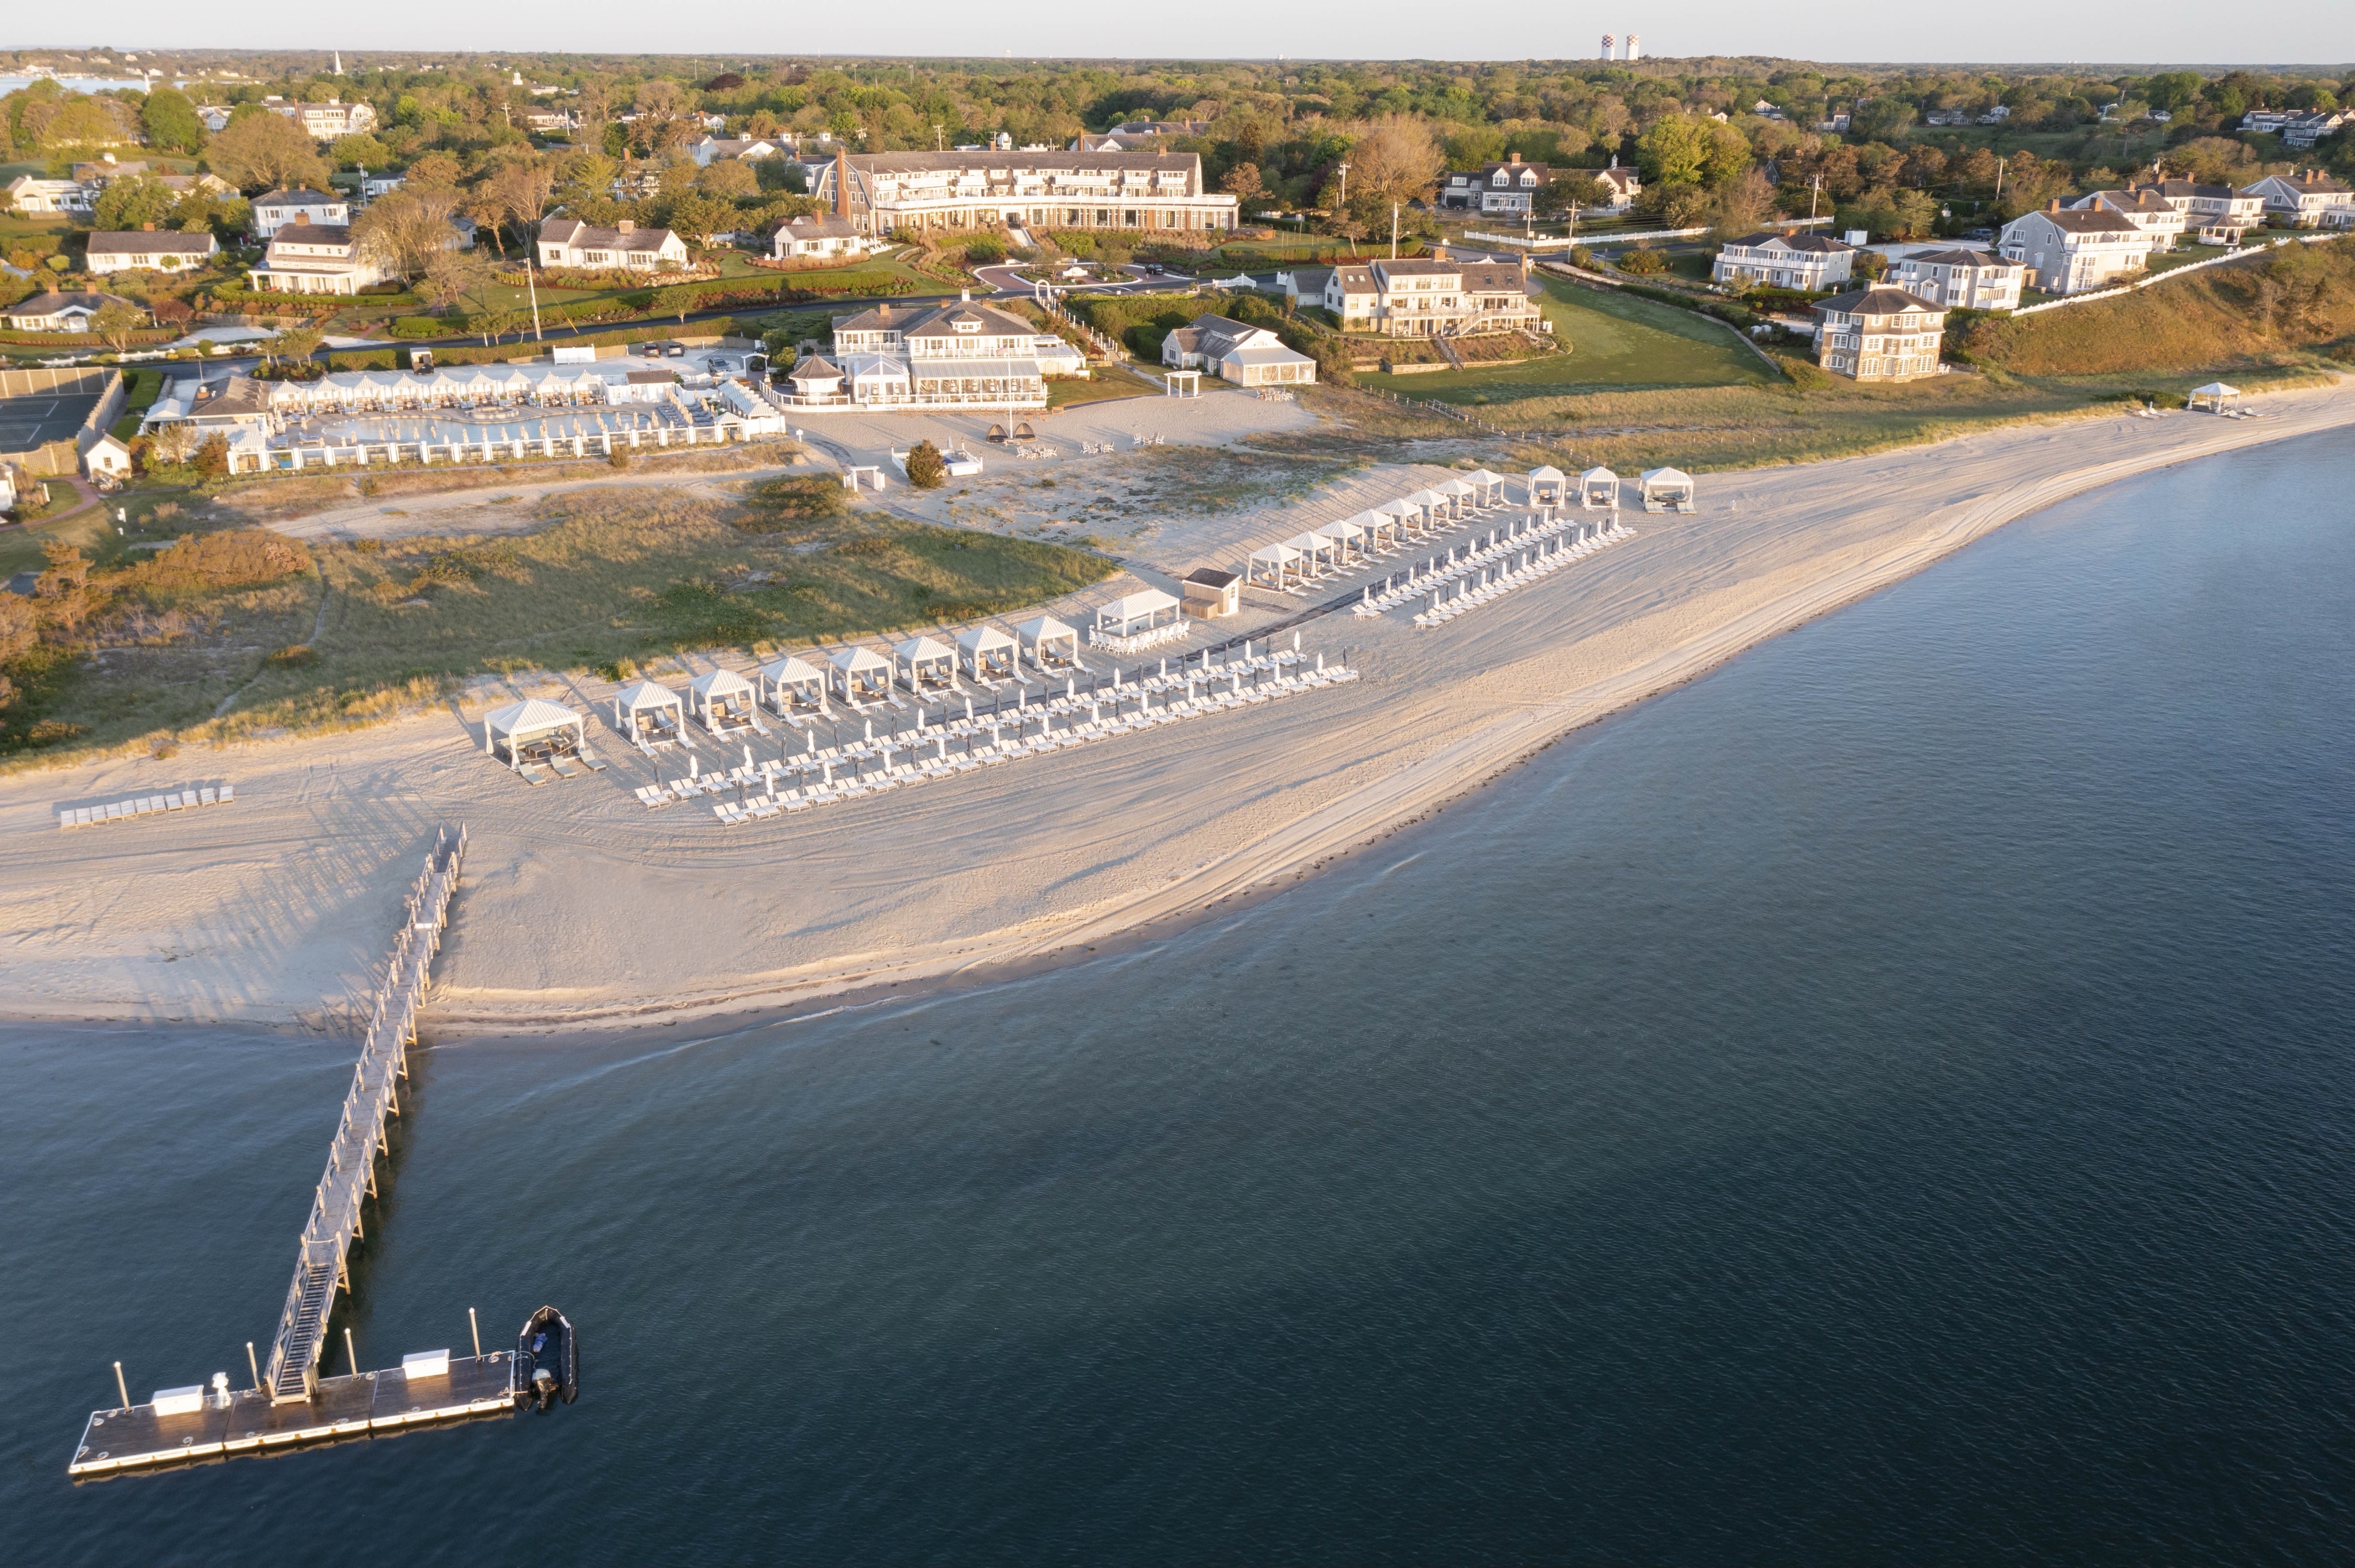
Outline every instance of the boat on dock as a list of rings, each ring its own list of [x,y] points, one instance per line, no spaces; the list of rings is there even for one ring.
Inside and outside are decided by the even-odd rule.
[[[518,1402],[532,1401],[536,1409],[546,1410],[558,1397],[568,1405],[577,1398],[579,1388],[578,1339],[576,1330],[563,1313],[553,1306],[543,1306],[528,1318],[522,1328],[514,1361],[514,1392]]]

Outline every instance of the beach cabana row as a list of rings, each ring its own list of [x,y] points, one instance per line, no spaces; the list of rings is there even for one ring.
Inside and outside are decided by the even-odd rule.
[[[1183,640],[1189,633],[1179,599],[1163,590],[1149,588],[1126,595],[1097,609],[1091,632],[1092,644],[1120,653],[1132,653]]]
[[[826,711],[826,682],[825,673],[797,656],[784,656],[762,665],[756,673],[756,697],[760,703],[783,717],[805,710]]]
[[[957,656],[955,650],[930,637],[922,635],[898,642],[894,649],[895,677],[910,693],[922,696],[936,691],[956,691]]]
[[[1620,481],[1615,472],[1605,467],[1596,466],[1582,472],[1578,481],[1579,503],[1582,508],[1616,510],[1619,503]]]
[[[1541,465],[1531,470],[1527,478],[1529,503],[1531,506],[1560,505],[1566,500],[1567,478],[1561,470],[1550,465]]]
[[[1014,679],[1019,656],[1019,645],[1015,638],[998,628],[984,624],[970,628],[957,636],[957,655],[965,673],[979,683],[993,683],[999,680]]]

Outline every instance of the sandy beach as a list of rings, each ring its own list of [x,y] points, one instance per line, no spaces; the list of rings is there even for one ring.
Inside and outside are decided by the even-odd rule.
[[[427,1020],[436,1033],[618,1026],[666,1013],[781,1008],[875,985],[938,981],[1114,939],[1299,876],[1455,799],[1566,733],[1698,674],[1757,642],[1902,578],[2004,524],[2116,480],[2232,449],[2355,425],[2355,386],[2264,397],[2259,419],[2115,418],[2010,428],[1926,447],[1801,468],[1702,477],[1697,516],[1626,516],[1637,535],[1432,631],[1402,616],[1328,615],[1304,627],[1302,647],[1362,671],[1356,683],[745,828],[721,828],[699,804],[645,810],[630,789],[682,768],[630,752],[593,716],[590,742],[613,767],[596,777],[528,789],[482,756],[477,705],[460,704],[371,730],[23,773],[0,782],[0,935],[12,961],[0,1016],[242,1022],[337,1028],[368,993],[422,853],[439,826],[466,823],[474,848]],[[1301,528],[1427,482],[1436,469],[1368,469],[1294,506],[1162,532],[1134,560],[1146,579],[1248,546],[1254,529]],[[235,782],[237,803],[65,833],[57,808],[221,779]],[[558,678],[528,688],[594,711],[604,685]],[[1263,595],[1255,620],[1296,608]]]

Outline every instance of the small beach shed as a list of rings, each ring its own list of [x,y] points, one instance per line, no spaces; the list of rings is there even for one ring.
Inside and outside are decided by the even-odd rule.
[[[1566,499],[1567,479],[1561,471],[1550,465],[1541,465],[1529,471],[1527,481],[1529,504],[1533,506],[1561,504]]]
[[[1215,619],[1236,613],[1240,607],[1240,575],[1206,566],[1188,573],[1181,581],[1181,591],[1185,609],[1199,619]]]
[[[897,677],[912,693],[922,695],[931,691],[954,689],[957,658],[954,649],[929,636],[920,636],[901,641],[893,648]]]
[[[2229,408],[2238,407],[2243,396],[2239,389],[2219,381],[2200,387],[2187,396],[2187,411],[2223,412]]]
[[[623,688],[614,697],[614,727],[641,748],[684,740],[684,705],[678,694],[656,682],[642,678]]]
[[[1619,503],[1620,481],[1615,472],[1605,467],[1598,466],[1583,471],[1579,477],[1579,497],[1581,506],[1585,509],[1616,509]]]
[[[1284,590],[1305,575],[1299,564],[1302,558],[1299,550],[1286,545],[1278,544],[1253,550],[1246,563],[1251,584]]]
[[[975,626],[959,634],[956,646],[966,673],[980,682],[1014,678],[1019,649],[1015,638],[998,628],[986,624]]]
[[[1016,629],[1021,652],[1042,673],[1057,673],[1077,667],[1079,657],[1079,634],[1075,629],[1050,616],[1042,616],[1019,623]]]
[[[1640,478],[1642,504],[1646,513],[1693,513],[1697,511],[1694,482],[1688,474],[1672,467],[1644,471]]]
[[[560,704],[533,697],[500,707],[485,716],[485,753],[514,769],[533,759],[535,755],[577,752],[585,747],[585,724],[581,715]]]
[[[781,715],[790,715],[796,705],[823,709],[825,702],[826,683],[824,673],[799,657],[788,655],[762,665],[757,673],[756,697]]]
[[[736,672],[722,667],[699,674],[690,683],[687,710],[712,735],[723,737],[751,729],[766,734],[757,716],[754,685]]]
[[[888,699],[894,676],[894,662],[871,649],[854,645],[837,649],[828,656],[835,681],[835,690],[844,700],[852,703]]]

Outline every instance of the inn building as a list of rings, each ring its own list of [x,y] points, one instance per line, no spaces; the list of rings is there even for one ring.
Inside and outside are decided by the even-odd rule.
[[[1118,229],[1149,231],[1222,231],[1237,227],[1237,197],[1206,190],[1199,154],[1161,151],[984,148],[944,152],[838,153],[830,163],[804,166],[813,174],[811,194],[865,234],[881,236],[903,228],[914,230],[989,228],[1005,223],[1030,229]]]

